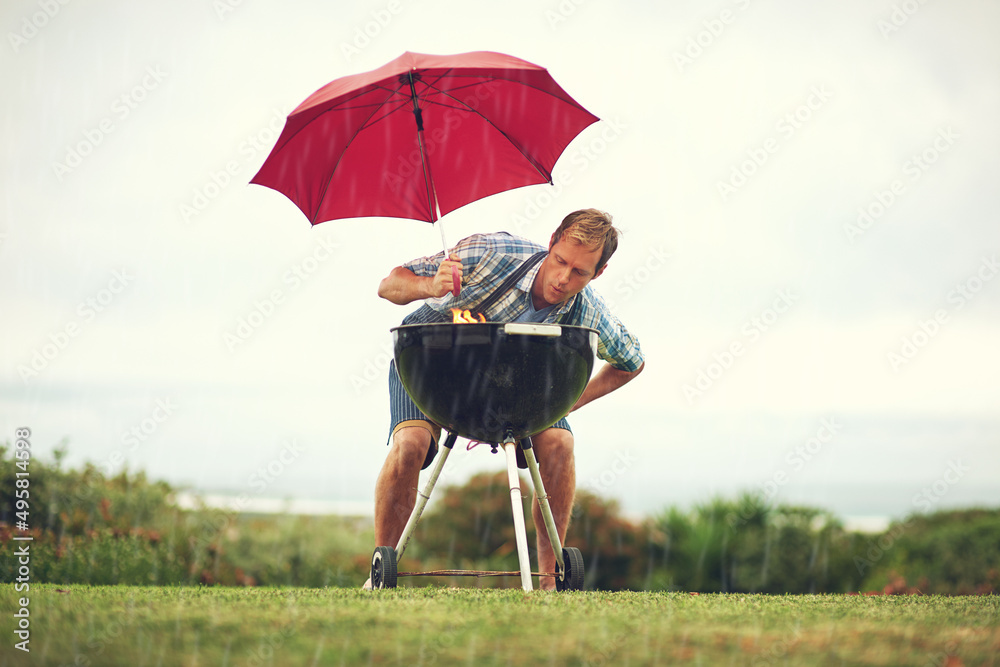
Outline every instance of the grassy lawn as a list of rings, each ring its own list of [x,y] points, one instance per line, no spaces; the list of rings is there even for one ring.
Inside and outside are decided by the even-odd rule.
[[[842,665],[1000,665],[1000,597],[690,595],[685,593],[526,593],[518,589],[403,588],[375,593],[343,588],[99,587],[30,584],[30,654],[14,649],[15,610],[20,596],[9,583],[1,586],[0,665],[353,665],[357,664],[582,665],[659,664]]]

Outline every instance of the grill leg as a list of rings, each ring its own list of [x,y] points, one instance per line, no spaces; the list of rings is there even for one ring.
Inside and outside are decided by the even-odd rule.
[[[423,491],[418,491],[417,501],[406,524],[395,549],[397,562],[400,560],[413,533],[447,459],[457,439],[457,434],[450,432],[442,446]]]
[[[517,471],[516,450],[517,444],[513,441],[507,441],[503,445],[506,456],[510,491],[518,557],[522,587],[526,591],[533,590],[532,585],[530,563],[527,541],[524,513],[520,489],[520,482]]]
[[[563,557],[563,547],[553,516],[539,471],[537,460],[533,453],[530,438],[524,438],[522,449],[532,481],[539,506],[560,573],[565,572],[565,565]]]

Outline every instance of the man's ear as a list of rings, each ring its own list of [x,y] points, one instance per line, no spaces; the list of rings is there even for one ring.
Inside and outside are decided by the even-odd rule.
[[[550,238],[549,250],[551,251],[551,250],[558,240],[555,232],[553,232]]]
[[[607,267],[607,263],[605,263],[601,268],[594,276],[591,280],[595,279],[601,276]]]

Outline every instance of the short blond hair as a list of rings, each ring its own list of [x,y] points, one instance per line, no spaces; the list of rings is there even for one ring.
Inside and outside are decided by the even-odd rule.
[[[612,216],[605,212],[592,208],[575,211],[565,217],[553,235],[552,245],[563,239],[571,239],[591,248],[601,248],[601,254],[595,270],[600,271],[617,248],[620,231],[612,225]]]

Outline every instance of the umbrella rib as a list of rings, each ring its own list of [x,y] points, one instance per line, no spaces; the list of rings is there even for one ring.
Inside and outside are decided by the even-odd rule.
[[[564,97],[557,95],[546,89],[537,85],[516,79],[502,76],[490,75],[492,79],[501,80],[531,88],[552,97],[554,97],[589,114],[587,110],[569,96]],[[451,78],[479,78],[479,75],[452,74]],[[457,87],[453,90],[459,90],[477,85],[474,82],[467,85]],[[444,94],[448,94],[436,88],[433,89]],[[435,80],[439,80],[445,76],[442,75]],[[431,84],[426,84],[429,88]]]
[[[512,140],[510,136],[489,119],[477,110],[471,107],[452,95],[448,92],[433,86],[429,83],[424,82],[427,87],[433,89],[439,94],[444,96],[458,103],[460,107],[449,107],[452,108],[463,108],[475,114],[492,127],[502,136],[507,140],[507,142],[517,150],[527,162],[533,166],[536,170],[548,183],[552,183],[551,173],[546,170],[530,155],[524,151],[522,147]],[[436,102],[425,98],[426,102],[443,106],[447,106]]]
[[[460,106],[451,108],[463,108],[477,115],[500,133],[536,170],[549,184],[553,183],[551,173],[543,168],[517,144],[513,141],[509,135],[494,124],[490,119],[452,95],[429,82],[422,81],[426,87],[456,102]],[[564,98],[538,86],[511,78],[490,74],[490,80],[501,80],[531,88],[552,97],[556,98],[593,116],[574,100]],[[452,78],[480,78],[476,75],[453,74],[453,68],[449,68],[433,79],[435,83],[448,76]],[[474,82],[464,86],[457,87],[453,90],[459,90],[477,85]],[[425,97],[426,102],[443,106],[448,106],[430,99]]]
[[[366,127],[368,122],[375,113],[387,103],[389,98],[399,90],[393,91],[391,89],[380,86],[375,86],[374,89],[382,89],[389,92],[389,96],[381,102],[372,104],[364,104],[354,107],[346,107],[340,104],[324,109],[314,118],[305,124],[289,136],[282,145],[282,149],[300,132],[304,131],[308,126],[318,118],[330,112],[346,110],[359,109],[369,106],[373,106],[373,112],[361,127]],[[353,100],[370,91],[366,90],[358,92],[345,101],[349,101]],[[279,153],[281,149],[277,149]]]
[[[389,94],[383,101],[371,104],[364,104],[357,106],[347,106],[340,104],[325,110],[319,115],[332,111],[339,111],[361,109],[369,106],[373,106],[373,112],[359,128],[359,131],[370,127],[404,107],[409,101],[409,97],[403,97],[397,102],[397,106],[393,108],[387,113],[381,114],[373,123],[372,119],[379,110],[383,109],[392,104],[390,100],[393,96],[398,94],[402,86],[393,89],[378,84],[374,84],[371,90],[376,90],[380,89],[385,91]],[[349,102],[371,91],[367,90],[343,101]]]
[[[355,131],[345,144],[344,148],[340,153],[335,164],[328,177],[319,198],[320,203],[316,210],[310,219],[310,223],[315,226],[319,215],[319,210],[325,198],[331,184],[333,177],[337,170],[346,153],[348,148],[361,131],[368,126],[368,123],[382,105],[378,105],[359,127]],[[387,103],[392,96],[399,92],[399,87],[394,90],[387,88],[383,88],[390,93],[383,102],[383,104]],[[334,110],[334,109],[323,110],[321,115]]]

